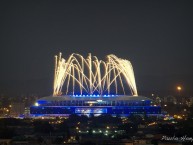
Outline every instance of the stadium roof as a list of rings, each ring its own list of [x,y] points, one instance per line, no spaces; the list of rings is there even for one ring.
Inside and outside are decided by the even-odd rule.
[[[96,100],[111,101],[116,101],[120,100],[127,101],[139,101],[152,100],[148,98],[143,96],[136,96],[120,95],[112,95],[104,96],[106,95],[100,96],[84,96],[76,95],[78,96],[74,95],[75,96],[71,95],[67,95],[63,96],[51,96],[43,97],[37,100],[40,101],[62,101],[77,100],[81,101],[82,99],[82,101],[87,100]]]

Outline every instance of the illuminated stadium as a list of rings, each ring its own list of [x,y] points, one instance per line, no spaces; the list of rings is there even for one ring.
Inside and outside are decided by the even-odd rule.
[[[91,54],[86,58],[79,54],[71,54],[67,60],[63,59],[61,53],[57,56],[55,56],[55,69],[54,74],[53,95],[46,97],[41,98],[37,100],[33,107],[31,105],[30,111],[31,115],[36,117],[41,116],[69,116],[70,114],[87,115],[94,114],[92,115],[109,114],[114,115],[127,116],[132,114],[151,115],[157,115],[161,113],[161,108],[158,106],[151,106],[151,101],[148,97],[138,96],[134,73],[133,68],[130,61],[116,57],[115,55],[107,55],[106,61],[100,60],[95,56],[91,56]]]

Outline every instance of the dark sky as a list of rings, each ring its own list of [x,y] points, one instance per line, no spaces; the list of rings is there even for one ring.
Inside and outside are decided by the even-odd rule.
[[[86,57],[89,52],[103,60],[107,54],[112,53],[122,58],[129,59],[132,63],[134,68],[138,90],[142,93],[148,91],[157,93],[170,91],[171,92],[175,90],[175,86],[179,84],[183,86],[184,92],[193,92],[193,1],[184,0],[158,0],[130,0],[124,1],[118,0],[100,1],[66,0],[58,1],[43,0],[33,1],[35,0],[13,1],[5,0],[0,2],[0,93],[16,95],[29,94],[48,95],[52,93],[52,87],[54,63],[54,55],[61,51],[64,57],[68,57],[73,52],[81,54]]]

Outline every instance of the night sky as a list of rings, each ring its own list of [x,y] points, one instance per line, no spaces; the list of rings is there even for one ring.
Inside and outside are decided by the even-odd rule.
[[[107,1],[89,0],[90,1],[76,0],[64,0],[60,1],[40,0],[36,1],[32,0],[16,1],[11,1],[5,0],[0,2],[0,93],[10,95],[28,95],[32,94],[43,95],[48,95],[52,94],[54,64],[54,55],[63,52],[63,57],[67,58],[72,53],[79,53],[86,57],[89,52],[103,60],[107,54],[114,54],[119,57],[130,60],[133,65],[138,89],[140,95],[150,92],[160,94],[164,94],[175,93],[175,89],[176,85],[183,85],[183,92],[193,96],[193,1],[183,0],[179,1],[175,0],[162,0],[158,1],[154,0],[131,0],[123,1],[119,0],[115,1],[111,0]]]

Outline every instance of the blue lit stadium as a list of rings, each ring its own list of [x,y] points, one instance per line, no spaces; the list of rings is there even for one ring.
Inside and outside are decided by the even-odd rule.
[[[62,58],[60,52],[59,56],[55,56],[55,65],[54,80],[53,95],[51,96],[41,98],[37,100],[33,107],[31,105],[30,111],[31,115],[35,117],[41,117],[45,116],[49,117],[56,116],[68,116],[71,114],[84,115],[88,115],[92,114],[94,115],[107,114],[124,116],[128,116],[132,114],[149,115],[159,115],[161,112],[161,108],[158,106],[152,106],[149,98],[141,96],[138,96],[135,80],[134,73],[131,63],[127,60],[122,59],[118,58],[114,55],[108,55],[106,62],[100,60],[95,56],[91,57],[91,53],[85,60],[81,55],[77,54],[73,54],[66,60]]]

